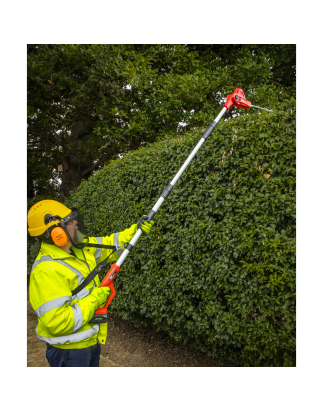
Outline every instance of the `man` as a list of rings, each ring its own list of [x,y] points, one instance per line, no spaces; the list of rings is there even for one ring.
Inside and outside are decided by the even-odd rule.
[[[36,337],[47,343],[46,357],[51,367],[63,366],[70,367],[99,366],[100,350],[100,343],[105,344],[107,333],[107,323],[96,323],[92,321],[96,309],[104,305],[110,293],[110,287],[100,287],[100,281],[97,274],[83,289],[82,284],[97,265],[109,257],[108,261],[112,262],[118,259],[126,243],[130,241],[139,227],[145,234],[149,233],[154,222],[147,222],[143,216],[138,223],[123,231],[104,237],[88,237],[80,214],[77,209],[69,209],[59,202],[51,200],[42,200],[30,208],[27,219],[30,235],[42,241],[41,248],[32,268],[29,290],[30,302],[38,317],[38,325],[36,329]]]

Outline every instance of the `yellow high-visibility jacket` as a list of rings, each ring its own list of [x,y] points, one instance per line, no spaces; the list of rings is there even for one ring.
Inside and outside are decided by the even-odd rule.
[[[86,247],[82,250],[71,247],[77,258],[54,245],[42,243],[40,251],[32,267],[29,289],[29,295],[31,304],[38,317],[38,325],[36,329],[37,338],[59,348],[77,349],[89,347],[99,342],[105,344],[107,333],[107,323],[97,324],[88,324],[98,306],[98,300],[91,294],[92,289],[101,285],[98,275],[83,289],[77,294],[72,297],[72,291],[81,284],[94,268],[110,254],[112,250]],[[90,243],[117,246],[117,251],[110,256],[109,262],[115,262],[119,257],[124,249],[122,245],[129,242],[138,229],[135,223],[130,228],[106,237],[90,237]]]

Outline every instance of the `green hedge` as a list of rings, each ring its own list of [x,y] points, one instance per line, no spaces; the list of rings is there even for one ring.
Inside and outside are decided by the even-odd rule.
[[[272,113],[250,112],[246,115],[226,121],[222,120],[194,159],[156,215],[154,228],[150,236],[141,238],[114,281],[117,293],[111,307],[113,312],[133,322],[153,325],[158,330],[166,331],[173,339],[205,352],[222,364],[228,361],[233,365],[254,366],[296,366],[296,275],[295,270],[296,234],[296,172],[295,105],[281,104],[280,110]],[[199,140],[204,130],[196,130],[184,136],[169,138],[144,148],[111,163],[82,184],[71,196],[67,205],[79,207],[91,235],[102,236],[125,229],[149,211]]]

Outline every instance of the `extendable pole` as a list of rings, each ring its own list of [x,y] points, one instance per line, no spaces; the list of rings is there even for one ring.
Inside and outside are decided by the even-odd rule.
[[[251,106],[251,102],[246,99],[242,89],[237,88],[233,94],[227,96],[226,102],[223,104],[223,108],[215,120],[211,123],[202,136],[200,140],[173,179],[162,192],[158,200],[149,212],[147,216],[148,222],[152,220],[160,207],[170,193],[174,186],[196,154],[212,132],[215,127],[224,114],[232,105],[238,108],[249,109]],[[95,313],[98,318],[101,316],[106,316],[108,306],[112,300],[115,294],[115,290],[112,282],[120,268],[130,251],[131,251],[143,232],[140,228],[136,233],[131,240],[115,264],[113,264],[100,286],[105,287],[110,287],[111,291],[111,294],[103,308],[98,308]]]
[[[209,126],[203,135],[198,143],[195,147],[173,179],[162,192],[158,200],[150,211],[147,216],[149,222],[153,219],[158,210],[164,201],[170,193],[176,183],[188,166],[200,148],[204,143],[226,111],[228,110],[224,107],[216,118]],[[116,263],[117,266],[121,267],[125,259],[130,251],[131,251],[143,232],[141,229],[138,229],[136,233],[125,249]]]
[[[208,127],[195,147],[173,179],[163,191],[158,200],[148,214],[148,222],[152,220],[160,207],[169,194],[176,183],[196,154],[212,132],[215,127],[224,114],[229,109],[225,104],[224,107],[216,118]],[[95,317],[100,318],[104,318],[107,312],[107,308],[115,295],[115,288],[114,290],[113,280],[127,256],[131,251],[143,232],[140,228],[136,233],[128,244],[116,263],[112,265],[108,273],[101,283],[100,287],[110,287],[111,291],[111,294],[103,308],[98,308],[95,313]]]

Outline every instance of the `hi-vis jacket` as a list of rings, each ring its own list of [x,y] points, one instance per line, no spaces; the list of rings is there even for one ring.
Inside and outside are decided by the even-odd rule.
[[[71,247],[77,258],[54,245],[42,243],[40,251],[33,265],[30,279],[29,294],[31,304],[38,317],[38,325],[36,329],[36,337],[58,348],[75,349],[86,348],[99,342],[104,345],[107,335],[107,324],[89,324],[97,306],[97,299],[91,295],[92,288],[100,286],[100,281],[98,275],[83,289],[79,293],[72,297],[72,291],[83,282],[93,269],[112,252],[108,249],[85,248],[81,250]],[[133,224],[130,228],[106,237],[90,237],[90,243],[118,246],[116,251],[110,256],[109,262],[117,261],[123,250],[122,244],[129,242],[137,230],[137,225]]]

